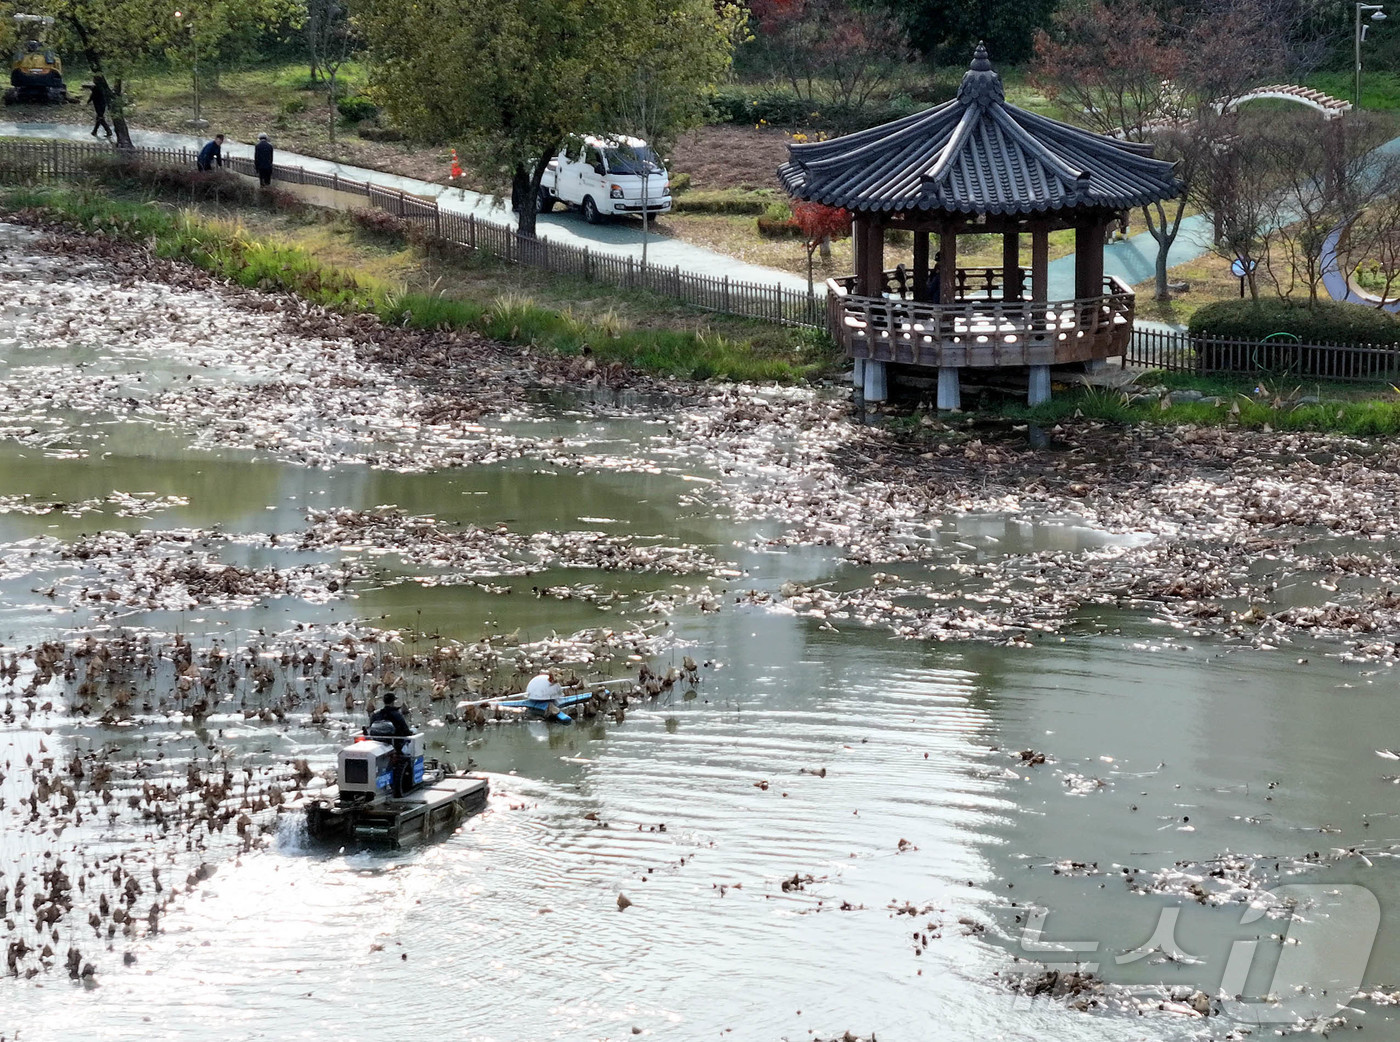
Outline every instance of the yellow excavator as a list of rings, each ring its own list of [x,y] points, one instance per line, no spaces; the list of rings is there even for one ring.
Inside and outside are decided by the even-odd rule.
[[[2,97],[5,104],[60,104],[77,100],[70,97],[63,79],[62,61],[56,52],[42,41],[44,31],[50,29],[54,21],[52,17],[28,14],[15,14],[16,35],[20,42],[12,56],[9,88]]]

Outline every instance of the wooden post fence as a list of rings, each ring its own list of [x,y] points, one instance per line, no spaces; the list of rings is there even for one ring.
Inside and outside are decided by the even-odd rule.
[[[773,322],[822,328],[827,325],[827,302],[777,284],[766,286],[735,282],[727,274],[719,278],[639,264],[634,256],[619,257],[521,236],[514,227],[442,209],[438,201],[348,178],[279,164],[273,168],[274,181],[316,186],[362,197],[370,207],[395,213],[403,220],[431,221],[435,236],[468,250],[492,253],[506,263],[526,264],[628,289],[642,288],[681,300],[691,306]],[[52,180],[89,175],[91,164],[105,162],[135,162],[158,166],[193,167],[193,154],[187,149],[138,148],[117,150],[105,144],[71,143],[56,141],[0,141],[0,180]],[[1130,353],[1175,357],[1190,349],[1177,345],[1167,346],[1136,333]],[[251,177],[251,165],[245,156],[228,158],[227,169]],[[1318,355],[1317,363],[1341,372],[1346,366]],[[1368,372],[1382,363],[1378,358],[1367,364]]]

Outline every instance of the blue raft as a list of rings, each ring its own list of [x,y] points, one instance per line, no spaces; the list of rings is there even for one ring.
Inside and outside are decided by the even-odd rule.
[[[574,718],[563,710],[588,702],[593,696],[593,691],[582,691],[564,695],[551,701],[517,698],[495,701],[490,704],[510,708],[522,708],[532,713],[537,714],[550,721],[565,724],[570,724]],[[555,711],[551,712],[551,704]]]

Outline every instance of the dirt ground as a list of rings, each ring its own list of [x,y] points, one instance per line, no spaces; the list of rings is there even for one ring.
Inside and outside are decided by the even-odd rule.
[[[764,128],[724,125],[702,127],[683,136],[673,151],[670,169],[672,173],[688,173],[691,177],[691,187],[697,189],[741,188],[745,189],[778,188],[776,168],[788,158],[787,146],[793,141],[789,133],[769,127]]]
[[[1167,302],[1155,301],[1155,282],[1149,279],[1133,287],[1137,297],[1137,317],[1145,319],[1185,325],[1199,307],[1215,301],[1240,298],[1240,280],[1231,273],[1231,260],[1215,253],[1206,253],[1196,259],[1169,269],[1169,279],[1173,282],[1186,282],[1190,288],[1176,294]],[[1270,299],[1279,295],[1278,287],[1262,263],[1256,273],[1260,298]],[[1306,299],[1307,288],[1299,287],[1296,291]]]

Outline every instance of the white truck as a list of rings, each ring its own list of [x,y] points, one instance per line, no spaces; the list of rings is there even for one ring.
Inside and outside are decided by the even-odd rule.
[[[571,139],[549,163],[539,187],[538,212],[549,213],[557,202],[578,208],[589,223],[597,224],[605,217],[646,213],[653,215],[670,212],[672,205],[668,173],[647,143],[637,138],[621,136],[600,137],[582,136]]]

